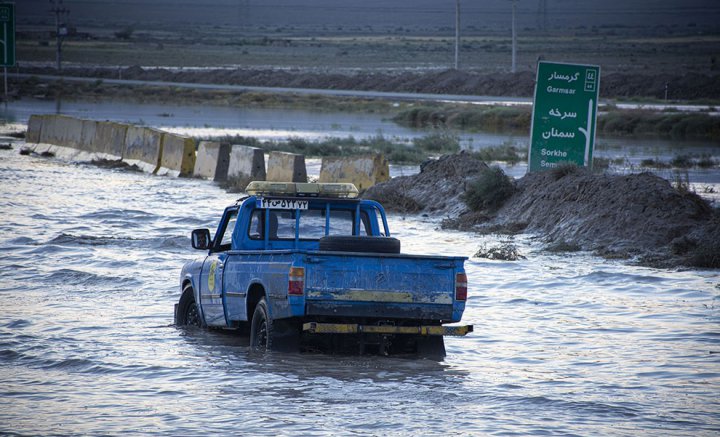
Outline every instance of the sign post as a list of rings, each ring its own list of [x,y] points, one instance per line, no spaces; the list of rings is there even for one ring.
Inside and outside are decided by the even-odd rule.
[[[536,85],[533,109],[528,168],[529,171],[540,171],[554,168],[563,163],[573,163],[579,166],[592,167],[593,148],[595,139],[600,66],[544,62],[539,62],[537,72]]]
[[[0,62],[0,66],[4,67],[4,80],[5,102],[7,102],[8,93],[7,78],[7,67],[11,67],[15,65],[16,61],[15,56],[15,4],[10,4],[0,3]]]

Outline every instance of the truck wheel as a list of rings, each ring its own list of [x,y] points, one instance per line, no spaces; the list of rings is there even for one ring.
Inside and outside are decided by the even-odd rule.
[[[300,327],[298,323],[291,319],[285,319],[273,320],[269,317],[266,299],[262,298],[258,303],[254,312],[251,324],[250,343],[250,347],[262,350],[270,350],[284,352],[296,352],[299,350],[300,338]]]
[[[176,326],[190,326],[203,327],[204,325],[199,313],[197,305],[195,301],[192,287],[189,285],[184,288],[183,293],[179,302],[176,314]]]
[[[250,347],[257,349],[266,350],[270,349],[273,326],[268,314],[267,306],[265,298],[262,298],[258,303],[253,314],[251,325],[250,342]]]
[[[324,236],[319,241],[319,250],[324,251],[357,252],[386,253],[400,253],[400,242],[397,238],[389,237],[357,236]]]

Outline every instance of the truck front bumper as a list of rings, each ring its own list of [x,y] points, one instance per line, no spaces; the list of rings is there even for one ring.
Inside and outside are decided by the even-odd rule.
[[[303,331],[315,334],[377,334],[390,335],[394,334],[405,335],[438,336],[464,336],[473,331],[473,325],[453,326],[402,326],[380,325],[340,324],[310,322],[303,324]]]

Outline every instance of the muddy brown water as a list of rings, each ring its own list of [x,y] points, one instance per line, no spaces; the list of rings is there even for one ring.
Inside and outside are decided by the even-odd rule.
[[[178,329],[171,324],[182,263],[202,254],[190,248],[189,233],[193,228],[214,226],[223,208],[236,199],[207,181],[158,177],[22,155],[15,150],[0,150],[0,375],[0,434],[41,435],[148,433],[163,435],[378,435],[515,434],[606,435],[716,435],[720,429],[720,271],[673,271],[635,267],[581,253],[555,255],[541,252],[531,236],[516,236],[513,241],[527,258],[513,263],[472,258],[478,247],[504,238],[438,230],[437,217],[390,215],[389,223],[407,253],[468,256],[469,299],[463,322],[475,324],[475,334],[447,340],[448,357],[440,362],[382,357],[260,353],[249,350],[247,339],[230,333]]]

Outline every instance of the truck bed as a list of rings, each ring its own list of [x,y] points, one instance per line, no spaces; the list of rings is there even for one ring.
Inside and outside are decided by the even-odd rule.
[[[305,285],[306,291],[306,315],[381,318],[434,321],[452,321],[454,309],[455,274],[462,266],[463,258],[440,257],[396,254],[373,254],[338,252],[308,252],[304,258],[306,273]]]
[[[266,278],[265,286],[274,318],[299,317],[309,320],[318,317],[409,320],[431,322],[459,322],[466,302],[455,300],[455,277],[458,272],[463,272],[464,257],[451,257],[392,254],[293,250],[265,251],[231,251],[225,265],[226,290],[247,290],[257,278]],[[287,295],[287,276],[290,267],[304,267],[304,292],[302,296]],[[234,299],[244,299],[244,296],[225,295],[229,313],[239,316],[245,304]]]

